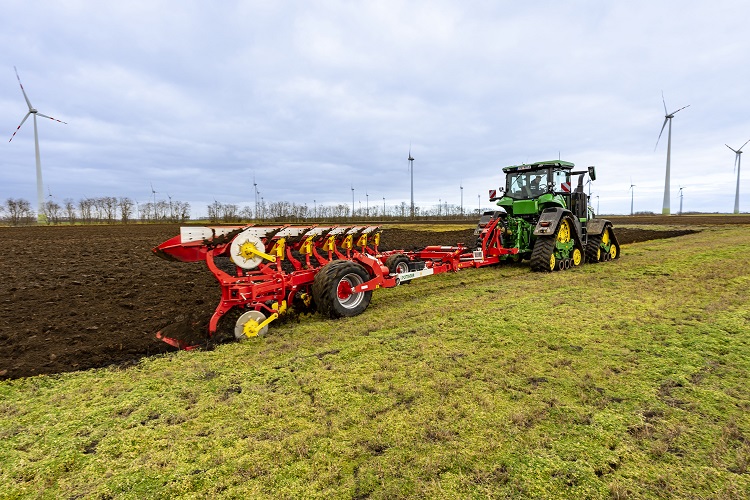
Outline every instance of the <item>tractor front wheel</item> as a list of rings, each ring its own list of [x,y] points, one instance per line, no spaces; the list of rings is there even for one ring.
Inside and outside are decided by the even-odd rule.
[[[353,292],[355,287],[370,280],[369,275],[363,266],[355,262],[344,260],[338,260],[326,264],[315,276],[312,288],[313,299],[322,315],[334,318],[355,316],[365,311],[371,300],[372,290],[361,292]]]

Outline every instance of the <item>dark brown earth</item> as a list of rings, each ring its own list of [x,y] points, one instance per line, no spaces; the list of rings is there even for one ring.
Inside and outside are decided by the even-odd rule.
[[[154,338],[154,333],[187,330],[202,332],[219,299],[220,289],[203,263],[168,262],[152,255],[151,248],[179,233],[178,225],[115,225],[111,226],[80,226],[0,228],[4,253],[0,263],[0,378],[14,378],[133,363],[144,357],[175,349]],[[434,232],[388,229],[383,232],[381,249],[409,249],[431,245],[449,245],[473,242],[473,230]],[[685,232],[624,229],[617,231],[621,244],[680,235]],[[702,224],[712,224],[703,216]]]

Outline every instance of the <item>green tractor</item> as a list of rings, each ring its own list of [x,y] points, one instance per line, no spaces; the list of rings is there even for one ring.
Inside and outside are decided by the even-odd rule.
[[[588,175],[592,182],[596,179],[595,168],[589,166],[587,170],[575,171],[573,163],[562,161],[545,161],[536,163],[505,167],[506,185],[498,191],[490,190],[490,199],[503,209],[484,213],[475,232],[477,238],[476,251],[486,254],[496,254],[502,260],[529,260],[533,271],[542,272],[562,270],[581,265],[584,261],[594,263],[620,258],[620,247],[610,221],[597,218],[588,203],[588,197],[584,191],[584,176]],[[573,190],[571,180],[577,176],[577,183]]]

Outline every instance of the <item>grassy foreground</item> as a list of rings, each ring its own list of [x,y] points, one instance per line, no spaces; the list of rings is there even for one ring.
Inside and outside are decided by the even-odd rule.
[[[370,308],[361,316],[334,322],[311,316],[298,323],[275,324],[267,337],[206,352],[182,352],[147,360],[129,369],[108,369],[0,382],[0,497],[87,498],[259,497],[610,498],[748,498],[750,484],[750,229],[726,226],[683,237],[625,246],[622,260],[548,275],[531,274],[526,266],[510,266],[441,275],[374,294]]]

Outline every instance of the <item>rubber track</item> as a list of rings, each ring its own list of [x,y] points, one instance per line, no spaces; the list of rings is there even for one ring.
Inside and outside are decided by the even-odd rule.
[[[532,271],[537,272],[551,272],[550,265],[550,256],[555,248],[556,236],[545,236],[543,237],[537,237],[536,241],[534,245],[530,261]]]
[[[597,252],[600,246],[601,242],[601,235],[589,235],[585,254],[587,264],[588,263],[599,263]]]

